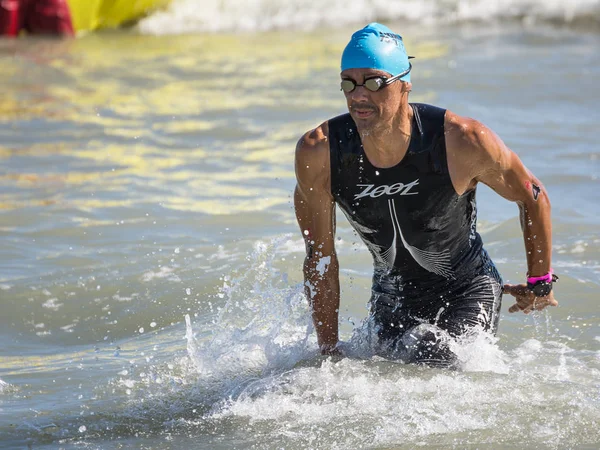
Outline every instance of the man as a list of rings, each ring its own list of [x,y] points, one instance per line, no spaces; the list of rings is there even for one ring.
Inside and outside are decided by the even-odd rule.
[[[376,326],[382,353],[410,362],[439,366],[453,366],[456,357],[449,349],[449,337],[457,337],[474,328],[496,333],[502,290],[516,297],[516,303],[508,310],[528,313],[558,304],[552,294],[551,243],[550,203],[544,187],[494,133],[479,122],[430,105],[408,103],[411,65],[400,36],[383,25],[373,23],[354,33],[343,53],[341,63],[341,87],[350,113],[329,120],[304,135],[297,144],[295,204],[297,219],[306,243],[304,269],[305,285],[322,354],[338,354],[339,267],[334,245],[336,203],[374,256],[374,269],[370,314]],[[484,249],[476,227],[475,189],[479,182],[486,184],[503,197],[518,203],[527,254],[528,284],[503,285],[501,277]]]

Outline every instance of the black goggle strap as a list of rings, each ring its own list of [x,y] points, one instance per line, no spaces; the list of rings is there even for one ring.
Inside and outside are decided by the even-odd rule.
[[[390,78],[383,78],[383,85],[388,85],[408,74],[411,70],[412,69],[412,65],[409,61],[409,68],[397,75]]]

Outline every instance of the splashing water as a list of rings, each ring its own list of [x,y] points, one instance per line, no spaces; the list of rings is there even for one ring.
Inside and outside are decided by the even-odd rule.
[[[36,427],[34,432],[44,437],[51,433],[63,442],[86,443],[98,439],[168,436],[183,446],[192,438],[208,448],[236,445],[246,448],[367,448],[403,445],[463,446],[488,444],[513,446],[540,445],[553,448],[589,444],[600,440],[599,359],[594,351],[576,351],[556,336],[525,340],[512,349],[500,349],[499,339],[477,330],[449,343],[460,363],[460,370],[443,370],[410,365],[376,356],[375,330],[371,321],[365,319],[342,344],[347,358],[319,357],[307,302],[300,283],[290,287],[286,275],[273,266],[274,258],[287,236],[269,242],[257,241],[241,273],[224,276],[211,315],[186,316],[187,355],[156,360],[148,356],[146,365],[132,365],[107,384],[98,388],[93,400],[84,409],[98,412],[80,419],[55,417],[52,423]],[[223,442],[223,433],[231,440]]]
[[[9,390],[10,386],[11,385],[7,383],[0,379],[0,393],[4,393],[4,392]]]
[[[250,267],[239,279],[224,278],[223,285],[218,296],[226,299],[225,305],[219,309],[213,322],[211,332],[202,339],[197,339],[192,330],[191,318],[186,316],[188,354],[200,377],[206,380],[230,380],[232,391],[236,390],[247,381],[262,376],[274,370],[284,370],[291,367],[299,361],[316,353],[315,339],[311,335],[312,328],[309,311],[301,286],[289,287],[285,284],[287,276],[273,268],[274,249],[285,241],[287,237],[267,243],[260,241],[255,244],[253,253],[248,257]]]

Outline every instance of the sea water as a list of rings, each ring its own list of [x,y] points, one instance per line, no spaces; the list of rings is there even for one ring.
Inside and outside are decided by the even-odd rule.
[[[387,17],[382,2],[335,3],[329,11],[314,11],[311,2],[217,2],[203,5],[187,0],[147,19],[136,29],[83,36],[73,40],[29,39],[0,42],[0,448],[346,449],[351,448],[597,448],[600,442],[600,335],[598,307],[600,244],[599,145],[597,140],[600,66],[600,38],[593,18],[599,2],[418,2],[430,14],[392,2]],[[431,103],[480,120],[497,132],[547,188],[553,205],[553,267],[560,277],[555,293],[560,306],[529,315],[507,313],[512,299],[505,297],[497,337],[474,333],[454,344],[462,369],[451,371],[412,366],[374,356],[372,335],[365,323],[372,268],[368,252],[339,213],[336,238],[342,290],[340,330],[347,358],[320,357],[302,286],[304,247],[292,206],[294,147],[301,133],[346,110],[339,88],[339,54],[353,30],[376,17],[403,35],[410,54],[415,55],[411,101]],[[483,186],[478,191],[479,232],[506,282],[523,282],[526,265],[517,207]]]

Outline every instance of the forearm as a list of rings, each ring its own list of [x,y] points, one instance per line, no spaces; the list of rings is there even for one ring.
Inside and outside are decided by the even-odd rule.
[[[319,346],[322,350],[326,348],[330,349],[334,348],[338,341],[338,324],[340,297],[339,278],[339,268],[336,255],[326,257],[321,257],[307,258],[304,265],[305,292],[311,308],[312,317],[316,332]]]
[[[523,233],[526,252],[528,272],[529,276],[541,276],[546,274],[551,270],[552,246],[551,207],[547,195],[540,195],[538,200],[519,205],[521,213],[521,222]]]

